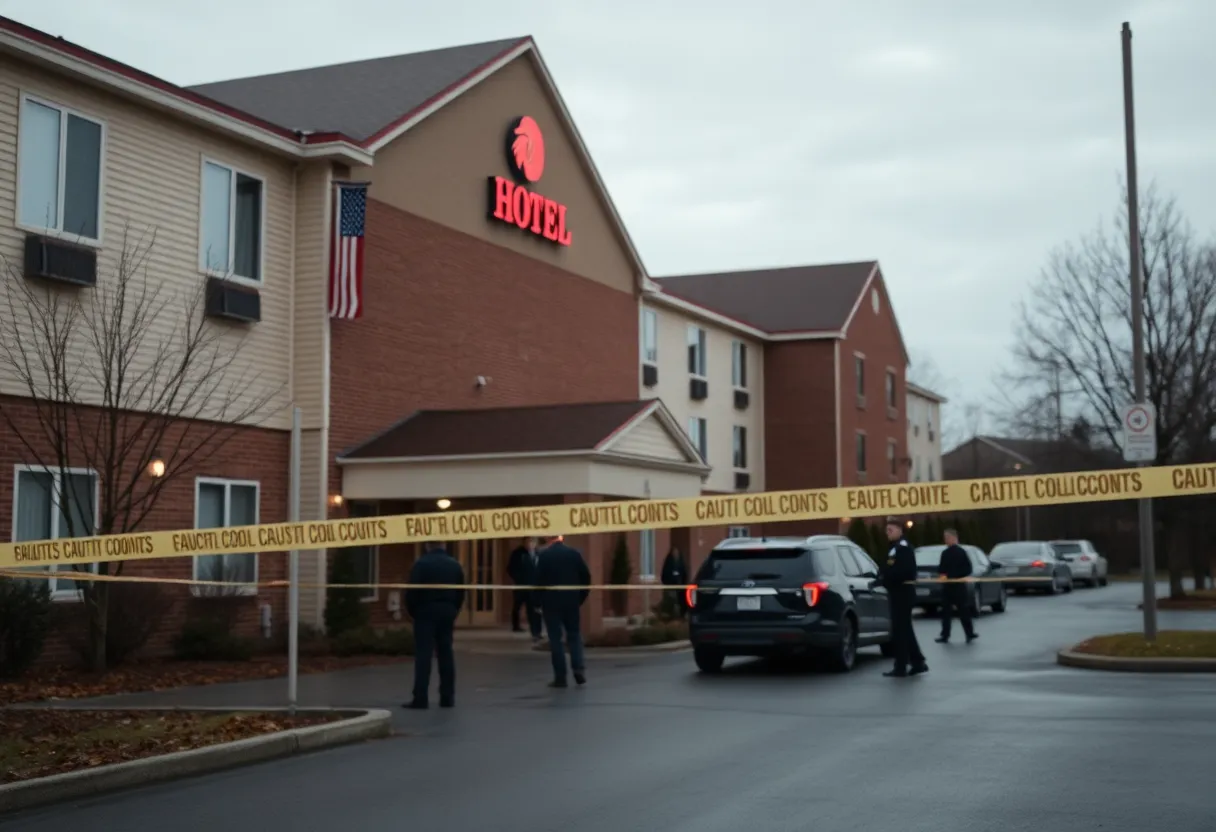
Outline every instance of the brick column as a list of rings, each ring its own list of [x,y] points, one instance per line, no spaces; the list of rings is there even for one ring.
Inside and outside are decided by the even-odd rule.
[[[592,534],[590,535],[571,535],[566,538],[567,544],[581,551],[588,565],[593,583],[603,583],[607,560],[607,548],[611,539],[610,535]],[[581,620],[583,631],[589,634],[597,634],[603,630],[603,620],[606,606],[605,592],[594,589],[581,610]],[[603,497],[588,495],[565,495],[563,503],[572,504],[603,501]]]

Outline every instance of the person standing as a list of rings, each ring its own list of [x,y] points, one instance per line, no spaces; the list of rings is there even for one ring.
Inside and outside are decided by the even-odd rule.
[[[688,572],[681,553],[678,547],[672,547],[665,559],[661,573],[661,581],[666,586],[680,588],[665,591],[666,606],[675,612],[678,617],[683,619],[686,615],[683,590],[688,582]]]
[[[535,584],[539,554],[538,549],[539,540],[535,537],[530,537],[520,546],[515,549],[509,558],[507,572],[513,583],[520,587],[527,587]],[[520,622],[520,609],[525,611],[530,631],[534,642],[541,641],[542,624],[541,615],[534,591],[526,588],[518,588],[513,592],[512,627],[513,632],[523,632]]]
[[[460,563],[449,554],[441,542],[426,542],[422,556],[413,565],[409,577],[410,588],[406,589],[406,608],[414,623],[415,651],[413,699],[403,707],[414,709],[427,709],[432,657],[438,658],[440,707],[449,708],[454,706],[455,680],[454,623],[465,601],[465,576]],[[441,586],[433,589],[423,587],[428,584]]]
[[[953,611],[957,611],[968,644],[977,639],[972,620],[969,586],[965,579],[973,574],[972,563],[967,553],[960,545],[957,531],[953,529],[946,529],[943,535],[946,548],[942,553],[939,563],[939,576],[947,581],[943,586],[942,623],[941,635],[935,640],[939,643],[947,643],[951,637]]]
[[[590,593],[591,574],[582,554],[577,550],[566,545],[560,536],[547,539],[547,546],[541,551],[537,568],[536,584],[541,587],[577,587],[579,588],[541,589],[541,606],[551,652],[554,678],[549,687],[567,688],[567,670],[563,632],[570,651],[570,668],[577,684],[582,685],[586,683],[584,649],[581,634],[581,607]]]
[[[912,618],[915,601],[915,582],[918,576],[914,551],[904,537],[904,525],[896,518],[888,518],[886,526],[886,533],[890,544],[886,566],[882,568],[879,581],[887,590],[889,598],[893,644],[895,655],[895,667],[887,672],[883,676],[898,678],[922,674],[928,671],[928,667],[915,635]]]

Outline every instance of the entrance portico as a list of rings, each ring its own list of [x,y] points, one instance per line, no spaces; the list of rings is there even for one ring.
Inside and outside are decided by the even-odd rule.
[[[338,457],[344,502],[351,508],[373,506],[377,513],[419,513],[450,509],[476,509],[633,499],[698,497],[710,469],[660,400],[487,409],[418,411],[387,430]],[[507,558],[530,532],[521,528],[513,538],[451,541],[448,550],[461,561],[470,584],[505,583]],[[505,624],[510,614],[509,593],[490,590],[471,591],[460,624],[466,627]],[[384,546],[375,555],[381,583],[404,582],[418,546]],[[597,534],[567,538],[584,553],[595,582],[606,581],[612,536]],[[585,624],[591,631],[601,628],[604,599],[594,592],[584,609]],[[391,613],[392,599],[383,596],[374,600],[376,613]]]

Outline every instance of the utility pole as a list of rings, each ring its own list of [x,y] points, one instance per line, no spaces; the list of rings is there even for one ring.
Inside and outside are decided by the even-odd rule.
[[[1146,374],[1143,329],[1143,292],[1138,204],[1138,195],[1133,88],[1131,28],[1129,22],[1124,22],[1122,28],[1122,50],[1129,235],[1129,268],[1130,272],[1135,404],[1146,404]],[[1139,504],[1139,537],[1143,591],[1143,628],[1146,641],[1155,642],[1157,635],[1156,584],[1154,554],[1154,527],[1151,499],[1140,499]],[[1138,466],[1143,467],[1152,463],[1140,462]]]

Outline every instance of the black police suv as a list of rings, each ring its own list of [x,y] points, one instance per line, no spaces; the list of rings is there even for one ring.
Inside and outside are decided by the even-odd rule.
[[[870,588],[879,568],[862,549],[844,536],[826,535],[808,537],[738,538],[723,540],[708,556],[685,595],[690,612],[690,636],[698,669],[711,673],[720,670],[727,656],[773,657],[823,654],[837,671],[851,671],[859,647],[880,645],[884,655],[890,655],[891,624],[887,592],[882,587]]]

